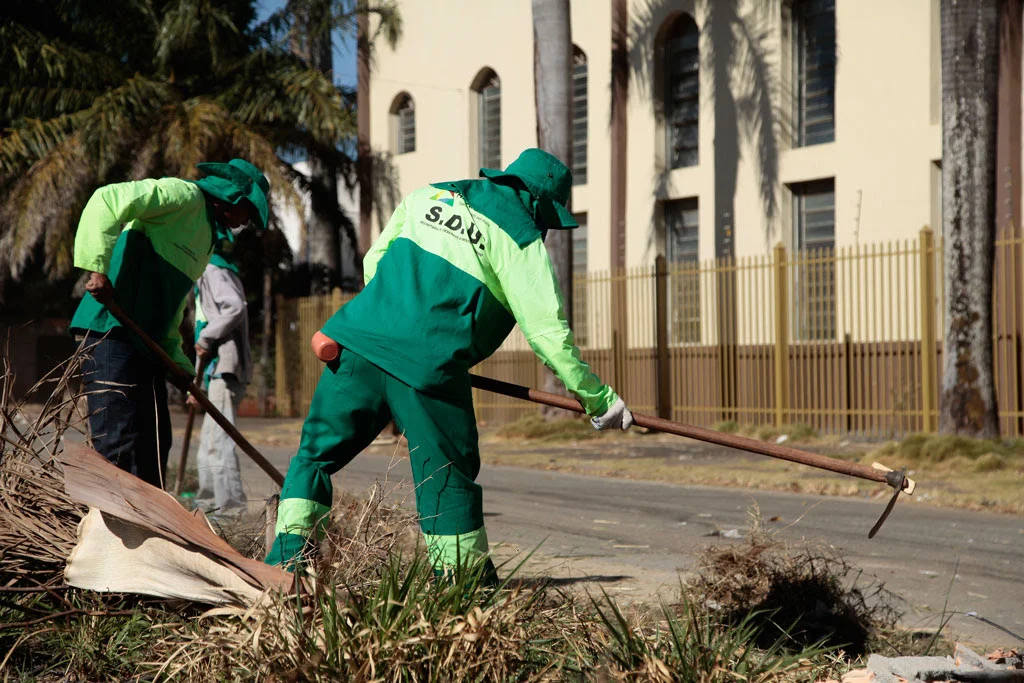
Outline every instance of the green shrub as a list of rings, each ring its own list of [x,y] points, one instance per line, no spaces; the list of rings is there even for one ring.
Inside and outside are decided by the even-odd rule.
[[[716,423],[712,428],[716,431],[720,432],[733,434],[738,432],[740,428],[739,423],[733,420],[729,420]]]
[[[1005,458],[999,454],[990,452],[979,457],[974,463],[973,470],[980,473],[995,471],[1006,469],[1008,464]]]

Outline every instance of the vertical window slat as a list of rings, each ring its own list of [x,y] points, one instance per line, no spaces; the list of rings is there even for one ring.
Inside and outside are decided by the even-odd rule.
[[[806,146],[831,142],[835,139],[835,76],[836,54],[835,0],[796,0],[792,9],[793,30],[794,124],[794,142],[796,146]]]
[[[496,75],[490,78],[479,92],[479,156],[480,166],[486,168],[501,169],[500,149],[501,145],[501,94],[499,81]]]
[[[701,342],[701,325],[699,255],[699,214],[697,199],[686,199],[667,202],[663,206],[666,246],[666,259],[669,265],[669,330],[670,344],[695,344]]]
[[[830,179],[798,184],[791,186],[793,197],[793,223],[796,246],[799,256],[794,272],[795,338],[804,341],[831,341],[836,338],[835,265],[835,204],[834,181]]]
[[[665,88],[664,97],[665,115],[666,151],[669,168],[677,168],[695,166],[699,163],[699,30],[693,18],[685,14],[676,19],[669,31],[664,47],[665,63]]]
[[[587,183],[588,110],[588,64],[586,55],[579,49],[575,47],[574,56],[572,84],[573,88],[572,119],[572,168],[574,185],[582,185]]]

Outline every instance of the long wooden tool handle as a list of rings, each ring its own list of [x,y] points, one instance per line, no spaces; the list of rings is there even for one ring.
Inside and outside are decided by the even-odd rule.
[[[188,373],[179,367],[162,348],[123,311],[117,303],[111,300],[104,305],[118,321],[143,341],[147,347],[165,367],[170,374],[172,383],[192,394],[203,408],[224,430],[244,452],[279,485],[283,487],[284,477],[235,427],[212,403],[205,394],[192,380]]]
[[[638,426],[772,457],[873,481],[893,485],[885,471],[861,464],[803,451],[789,447],[676,422],[661,418],[633,413],[634,421]],[[575,399],[472,374],[472,386],[479,389],[537,403],[548,405],[579,413],[585,412],[580,403]],[[903,488],[909,488],[909,484],[904,484]]]
[[[182,490],[189,450],[192,432],[196,415],[196,409],[194,405],[188,404],[188,415],[185,428],[181,455],[178,462],[177,473],[175,481],[174,495],[179,496]],[[206,363],[201,356],[197,355],[195,371],[196,382],[201,381]]]

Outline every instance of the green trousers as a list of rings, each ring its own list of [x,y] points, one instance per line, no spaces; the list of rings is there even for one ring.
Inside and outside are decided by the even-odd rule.
[[[435,569],[444,570],[471,563],[487,553],[488,546],[483,521],[481,487],[475,482],[480,466],[477,431],[468,372],[463,385],[447,392],[444,398],[427,395],[403,383],[351,351],[343,348],[340,357],[327,365],[319,381],[302,432],[299,451],[288,467],[278,510],[275,540],[265,562],[291,568],[307,546],[307,541],[318,536],[329,517],[333,493],[331,477],[371,443],[392,419],[408,440],[419,522]]]

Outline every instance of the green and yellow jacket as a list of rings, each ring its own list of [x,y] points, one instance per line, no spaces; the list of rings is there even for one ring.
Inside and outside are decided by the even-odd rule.
[[[106,274],[112,283],[117,301],[127,314],[158,342],[177,364],[191,374],[195,372],[183,350],[179,329],[183,316],[187,294],[204,271],[213,251],[214,222],[208,212],[205,194],[195,183],[174,178],[161,178],[107,185],[95,192],[83,211],[75,241],[74,265],[85,270]],[[106,309],[87,292],[71,321],[71,333],[80,334],[90,331],[104,333],[121,326]]]
[[[564,314],[559,285],[532,210],[529,193],[483,179],[436,184],[413,192],[404,199],[364,258],[365,289],[327,321],[322,332],[412,387],[430,393],[444,394],[446,387],[465,384],[469,369],[495,352],[517,322],[533,350],[582,403],[589,415],[603,414],[618,397],[611,388],[603,384],[582,359]]]

